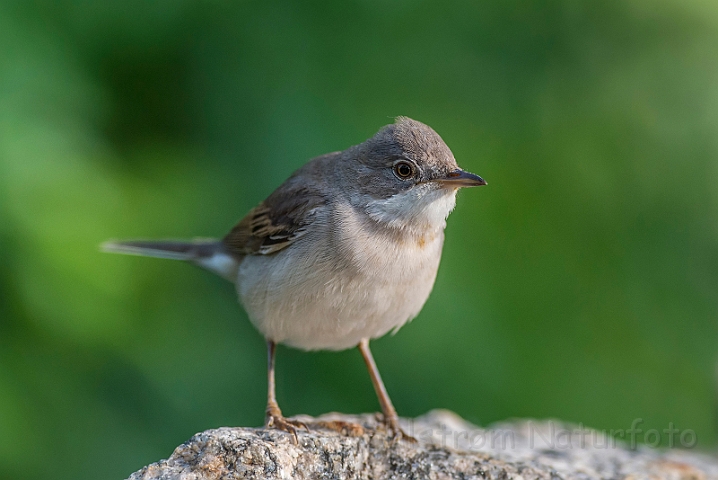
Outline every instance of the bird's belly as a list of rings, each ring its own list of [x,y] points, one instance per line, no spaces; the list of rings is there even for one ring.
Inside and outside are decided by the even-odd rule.
[[[339,350],[356,346],[361,339],[381,337],[392,329],[397,329],[418,314],[432,289],[438,268],[443,240],[443,231],[428,241],[390,244],[376,242],[374,248],[342,256],[328,248],[318,248],[306,242],[295,244],[271,256],[247,256],[239,267],[237,290],[252,322],[266,338],[295,347],[308,350],[320,349]]]

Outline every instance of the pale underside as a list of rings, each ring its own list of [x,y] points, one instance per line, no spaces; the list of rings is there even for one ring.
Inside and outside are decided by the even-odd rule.
[[[387,228],[382,217],[394,216],[405,203],[401,198],[371,206],[368,215],[347,205],[325,205],[311,212],[311,224],[280,250],[267,254],[246,255],[241,259],[236,272],[236,284],[239,297],[255,327],[268,339],[294,347],[309,350],[321,349],[338,350],[354,347],[364,338],[376,338],[400,327],[418,314],[430,294],[438,269],[444,237],[445,218],[454,206],[456,190],[441,190],[430,191],[418,204],[413,197],[415,215],[401,228]]]

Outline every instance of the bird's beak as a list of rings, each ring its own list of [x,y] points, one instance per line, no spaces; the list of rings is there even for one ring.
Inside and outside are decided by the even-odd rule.
[[[437,179],[437,181],[446,186],[455,188],[462,187],[470,187],[487,185],[487,182],[480,176],[458,169],[441,178]]]

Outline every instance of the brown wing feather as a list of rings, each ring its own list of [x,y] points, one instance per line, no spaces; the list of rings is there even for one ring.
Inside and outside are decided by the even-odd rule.
[[[303,235],[306,231],[304,227],[311,222],[312,210],[325,202],[323,196],[314,191],[305,187],[293,188],[291,180],[282,186],[263,202],[249,212],[222,240],[230,252],[239,255],[265,255],[274,253],[281,250]]]

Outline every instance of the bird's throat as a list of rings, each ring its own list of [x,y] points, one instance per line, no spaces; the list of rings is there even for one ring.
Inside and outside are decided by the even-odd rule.
[[[429,186],[420,185],[409,190],[384,199],[373,200],[366,206],[366,213],[373,220],[391,228],[409,231],[421,235],[444,228],[446,219],[455,206],[456,189],[433,188]]]

